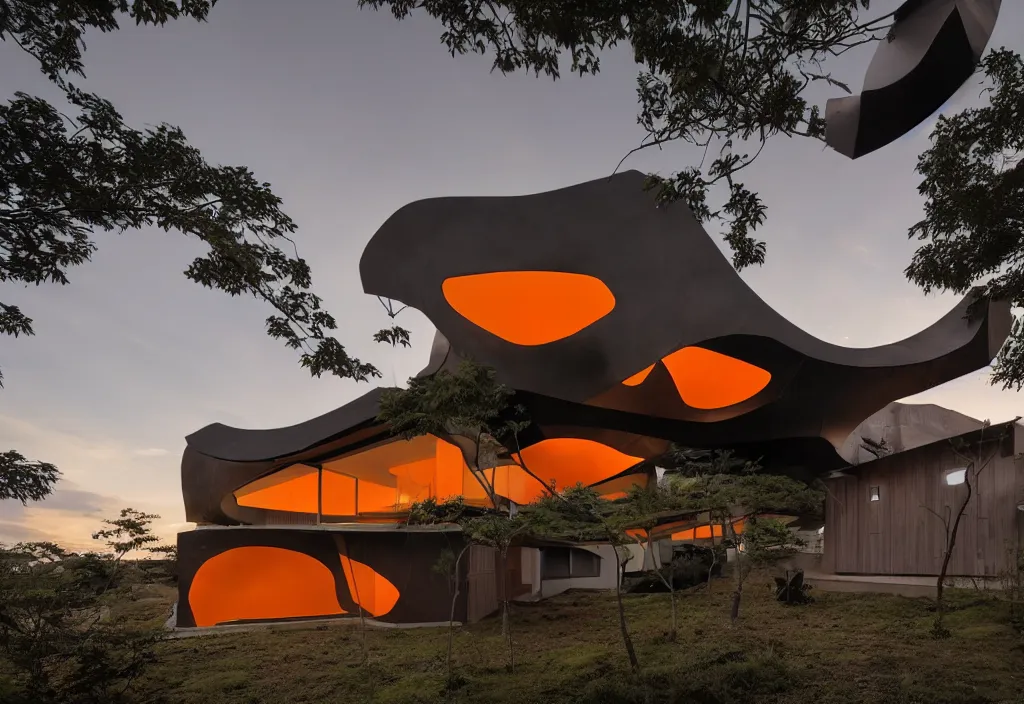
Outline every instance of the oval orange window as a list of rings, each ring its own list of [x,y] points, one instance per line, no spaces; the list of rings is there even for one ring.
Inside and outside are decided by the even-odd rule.
[[[669,355],[662,360],[670,373],[682,400],[690,407],[703,410],[720,409],[740,403],[754,396],[765,388],[771,380],[771,374],[764,369],[727,355],[698,347],[685,347]]]
[[[328,567],[309,555],[282,548],[259,546],[241,546],[218,554],[203,563],[194,575],[188,595],[196,626],[208,626],[240,620],[271,620],[291,618],[332,616],[346,613],[338,603],[334,576]]]
[[[572,336],[610,313],[616,304],[613,294],[601,280],[585,274],[546,271],[505,271],[447,278],[442,285],[442,292],[453,309],[469,321],[507,342],[524,346],[542,345]]]
[[[554,483],[556,489],[561,490],[579,483],[589,486],[603,481],[618,474],[643,461],[641,457],[630,456],[600,442],[575,438],[549,438],[523,449],[521,458],[513,454],[514,459],[543,481]],[[538,497],[544,491],[539,487]]]

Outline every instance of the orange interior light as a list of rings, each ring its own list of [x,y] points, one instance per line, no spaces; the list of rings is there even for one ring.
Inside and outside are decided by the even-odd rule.
[[[582,274],[550,271],[505,271],[470,275],[448,278],[442,283],[442,293],[454,310],[471,322],[505,341],[524,346],[542,345],[572,336],[610,313],[615,305],[614,295],[603,282],[594,277]]]
[[[375,572],[372,568],[345,555],[341,555],[341,562],[352,599],[373,617],[380,617],[390,612],[394,607],[400,596],[398,589],[387,579]]]
[[[735,358],[706,349],[691,346],[683,348],[669,355],[662,360],[669,372],[683,401],[692,408],[710,410],[728,407],[742,402],[754,396],[765,388],[771,380],[771,374],[764,369]]]
[[[637,386],[644,382],[649,375],[653,370],[655,365],[653,364],[624,380],[622,383],[627,386]]]
[[[516,462],[521,462],[535,475],[543,481],[554,481],[556,489],[562,490],[580,483],[589,486],[603,481],[641,462],[642,458],[627,455],[599,442],[575,438],[554,438],[544,440],[522,450],[522,457],[515,456]]]
[[[210,626],[240,620],[267,620],[340,615],[345,613],[338,603],[334,576],[329,568],[314,558],[299,552],[275,547],[248,546],[230,549],[205,561],[196,572],[189,590],[188,599],[197,626]]]

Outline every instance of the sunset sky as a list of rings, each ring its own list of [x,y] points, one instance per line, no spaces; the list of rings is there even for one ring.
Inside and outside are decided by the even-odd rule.
[[[442,195],[516,195],[553,189],[607,175],[644,134],[636,124],[635,66],[626,47],[603,55],[603,72],[598,77],[551,79],[493,74],[486,56],[451,57],[439,41],[440,27],[424,15],[399,24],[389,15],[325,0],[220,0],[206,24],[183,21],[164,28],[126,27],[109,35],[88,35],[86,88],[110,98],[134,127],[166,122],[180,126],[210,162],[247,165],[283,197],[285,211],[299,224],[298,247],[313,268],[314,287],[340,322],[339,339],[356,355],[379,366],[388,385],[402,381],[425,365],[434,330],[421,314],[407,309],[398,321],[413,331],[413,349],[394,352],[371,341],[372,334],[388,322],[378,301],[362,293],[356,264],[364,244],[389,215],[409,201]],[[95,260],[71,272],[72,285],[25,289],[2,284],[0,300],[17,305],[35,321],[35,338],[0,338],[0,362],[7,387],[0,392],[0,447],[54,463],[65,473],[54,496],[37,505],[0,502],[0,542],[49,539],[82,549],[101,519],[128,505],[162,515],[157,529],[167,541],[185,527],[178,467],[186,435],[213,421],[250,429],[288,426],[340,406],[368,388],[355,382],[309,378],[294,353],[265,335],[266,305],[205,290],[181,274],[202,247],[180,235],[152,230],[98,235]],[[767,263],[741,275],[774,308],[814,336],[838,344],[863,348],[898,340],[929,326],[957,303],[956,295],[924,295],[902,275],[916,246],[905,234],[922,213],[914,165],[928,138],[928,124],[897,143],[854,163],[813,141],[774,139],[744,178],[768,203],[768,219],[758,236],[768,242]],[[983,370],[909,400],[940,404],[977,418],[999,421],[1024,413],[1024,395],[991,387]],[[0,44],[0,91],[7,100],[18,90],[53,98],[55,93],[31,59],[9,43]],[[639,153],[625,167],[669,173],[700,158],[682,147]],[[1006,2],[990,47],[1013,43],[1024,34],[1024,6]],[[844,57],[836,76],[859,89],[871,48]],[[976,101],[979,86],[972,82],[951,101],[953,108]],[[899,3],[882,1],[871,9],[883,14]],[[835,94],[823,89],[812,96],[821,105]]]

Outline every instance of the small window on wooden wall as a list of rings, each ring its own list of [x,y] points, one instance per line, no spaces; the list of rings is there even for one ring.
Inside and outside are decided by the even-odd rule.
[[[947,471],[945,475],[945,483],[949,486],[954,486],[964,484],[966,480],[966,476],[967,468],[959,468],[957,469]]]
[[[870,487],[869,501],[875,502],[880,500],[880,487],[876,486]]]

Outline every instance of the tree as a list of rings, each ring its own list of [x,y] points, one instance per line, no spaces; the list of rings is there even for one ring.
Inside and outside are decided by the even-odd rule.
[[[508,553],[514,541],[525,533],[529,526],[517,515],[508,515],[502,512],[493,511],[470,513],[461,497],[453,497],[441,502],[431,498],[414,504],[410,509],[408,523],[413,524],[455,524],[460,526],[465,543],[457,555],[451,550],[443,551],[432,570],[448,579],[451,602],[446,660],[447,678],[450,686],[453,681],[452,652],[456,603],[460,594],[461,574],[460,569],[463,558],[473,545],[488,547],[494,550],[499,562],[498,596],[501,602],[502,620],[502,633],[507,651],[509,671],[513,671],[515,666],[514,645],[511,628],[509,588],[507,577],[507,561]]]
[[[982,282],[986,299],[1006,300],[1017,309],[1024,305],[1024,239],[1021,235],[1021,223],[1024,219],[1024,125],[1020,119],[1024,108],[1024,62],[1018,54],[1004,48],[987,54],[980,66],[988,76],[988,106],[965,110],[957,115],[940,117],[931,135],[931,146],[918,160],[917,170],[924,178],[918,190],[926,198],[925,217],[911,228],[910,234],[923,242],[906,271],[908,278],[927,292],[935,290],[963,293]],[[1001,351],[991,379],[1005,388],[1024,389],[1024,318],[1016,317],[1009,341]]]
[[[390,10],[399,21],[420,10],[442,23],[441,39],[451,54],[489,54],[493,70],[504,74],[523,71],[558,79],[564,66],[581,75],[599,73],[602,51],[621,43],[628,44],[641,69],[637,79],[638,121],[647,134],[629,154],[677,142],[702,149],[704,158],[667,176],[650,176],[660,202],[683,201],[701,222],[720,220],[737,269],[765,263],[766,245],[752,236],[767,218],[767,207],[757,192],[738,180],[741,171],[755,161],[768,141],[777,136],[825,139],[824,118],[808,94],[820,87],[850,93],[849,88],[830,74],[835,59],[852,49],[887,39],[895,13],[874,12],[869,0],[733,0],[638,2],[627,0],[547,2],[543,0],[435,0],[360,0],[359,6]],[[985,284],[986,297],[1008,299],[1017,307],[1024,305],[1024,248],[1017,227],[1024,214],[1024,170],[1017,161],[1024,150],[1024,129],[1019,118],[1024,100],[1024,65],[1016,52],[1003,49],[991,52],[980,66],[993,81],[989,106],[938,121],[931,148],[921,157],[917,170],[925,177],[919,191],[927,198],[926,217],[909,232],[926,242],[915,256],[906,276],[926,290],[966,291],[979,281]],[[994,368],[991,382],[1024,389],[1024,319],[1018,318]]]
[[[529,424],[522,407],[514,405],[514,390],[498,382],[493,369],[465,360],[453,371],[443,369],[429,376],[410,378],[406,389],[388,389],[382,394],[378,419],[388,424],[392,433],[408,439],[424,435],[443,437],[461,436],[472,441],[474,454],[470,461],[470,469],[482,484],[493,506],[497,508],[500,502],[494,488],[497,465],[511,461],[505,442],[518,447],[518,436]],[[544,482],[534,477],[546,489]],[[519,465],[529,473],[520,460]],[[489,479],[486,469],[492,470]]]
[[[446,657],[446,683],[450,688],[454,682],[453,655],[454,621],[457,602],[460,595],[461,575],[460,569],[463,558],[473,544],[467,539],[457,555],[450,549],[443,550],[437,561],[432,567],[432,571],[443,576],[448,581],[450,600],[450,615],[448,626]],[[462,497],[451,497],[442,502],[430,497],[423,501],[413,503],[410,508],[408,520],[409,525],[458,524],[464,517],[466,506]]]
[[[944,638],[950,634],[943,624],[944,610],[944,586],[949,564],[956,545],[960,524],[968,506],[976,491],[978,477],[996,457],[1020,417],[1009,423],[992,430],[989,420],[984,421],[978,439],[969,441],[959,437],[948,440],[951,451],[965,463],[963,470],[964,497],[955,514],[949,505],[944,506],[944,514],[925,506],[922,507],[941,521],[944,533],[942,562],[936,584],[936,617],[933,627],[933,635]]]
[[[81,555],[70,553],[51,543],[28,543],[0,549],[0,658],[10,679],[5,682],[4,701],[13,704],[102,704],[132,701],[131,685],[155,659],[153,647],[160,636],[154,631],[130,629],[104,620],[105,610],[103,599],[110,558],[92,554]]]
[[[767,517],[771,514],[797,515],[820,514],[824,507],[824,492],[819,482],[810,485],[786,476],[763,473],[759,464],[738,457],[727,451],[677,450],[674,457],[678,465],[671,485],[682,497],[680,506],[696,511],[704,511],[722,526],[723,542],[736,550],[733,597],[730,608],[730,619],[734,622],[739,616],[743,590],[746,579],[754,568],[764,567],[788,556],[801,543],[783,523]],[[736,530],[736,524],[743,524],[744,532],[742,540]]]
[[[298,255],[292,236],[298,227],[281,209],[281,199],[245,167],[210,165],[177,127],[165,124],[139,131],[128,126],[111,103],[68,82],[69,75],[85,76],[83,35],[87,30],[114,31],[125,17],[139,24],[161,25],[186,16],[203,22],[217,0],[109,0],[82,2],[59,0],[7,0],[0,8],[0,39],[12,42],[37,60],[43,73],[65,95],[67,109],[21,92],[0,106],[0,274],[0,282],[68,285],[68,270],[88,261],[96,249],[92,236],[97,230],[123,232],[149,226],[195,238],[208,245],[209,253],[194,260],[184,275],[206,287],[261,299],[276,310],[265,322],[268,335],[301,352],[299,362],[317,378],[325,372],[358,380],[381,376],[375,367],[352,357],[330,333],[338,324],[311,290],[310,266]],[[18,454],[0,465],[0,486],[15,499],[39,500],[49,494],[57,473],[27,473]],[[33,320],[17,306],[0,302],[0,335],[33,335]],[[408,345],[408,333],[397,326],[389,330],[390,338]]]
[[[13,450],[0,453],[0,500],[12,499],[19,501],[24,505],[28,502],[41,500],[50,494],[60,475],[59,471],[53,464],[28,460],[20,453]]]
[[[675,513],[679,504],[675,494],[653,483],[649,486],[634,485],[627,493],[626,497],[611,503],[610,508],[613,512],[611,522],[616,525],[640,547],[643,558],[644,571],[654,576],[666,587],[670,596],[671,622],[669,640],[674,642],[677,637],[677,605],[675,587],[675,574],[672,563],[663,566],[654,554],[652,534],[665,515]]]
[[[625,548],[630,541],[622,529],[614,525],[608,518],[609,507],[607,502],[592,488],[579,484],[556,494],[546,494],[533,503],[523,507],[520,513],[533,535],[580,542],[590,540],[606,541],[614,550],[616,557],[616,598],[620,633],[630,666],[634,673],[639,672],[640,665],[628,626],[622,596],[622,580],[624,569],[631,556]]]
[[[159,541],[158,537],[152,534],[151,524],[154,520],[158,520],[161,516],[154,514],[147,514],[131,508],[121,509],[118,519],[104,519],[103,524],[109,527],[98,530],[91,536],[95,540],[104,540],[112,552],[112,560],[109,585],[113,583],[114,577],[123,557],[132,552],[141,550]]]

